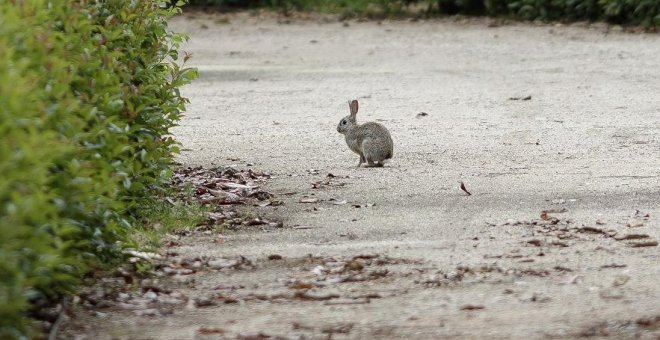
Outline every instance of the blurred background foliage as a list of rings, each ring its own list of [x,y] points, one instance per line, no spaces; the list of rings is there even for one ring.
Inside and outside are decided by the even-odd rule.
[[[642,25],[648,27],[660,27],[660,0],[335,0],[191,0],[189,5],[211,7],[223,10],[242,8],[269,8],[285,11],[316,11],[326,13],[340,14],[345,17],[360,16],[383,18],[414,14],[427,16],[440,15],[457,15],[487,16],[527,20],[556,21],[576,21],[580,20],[593,21],[601,20],[616,24]]]

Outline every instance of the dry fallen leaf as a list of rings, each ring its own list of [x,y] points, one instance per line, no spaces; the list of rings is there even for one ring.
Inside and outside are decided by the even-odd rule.
[[[540,247],[542,245],[542,241],[538,239],[531,239],[533,240],[528,240],[527,243],[535,246]]]
[[[262,203],[256,204],[256,205],[261,207],[270,206],[280,206],[284,205],[284,202],[280,200],[270,200]]]
[[[625,264],[621,264],[611,263],[613,264],[603,265],[599,268],[624,268],[628,266]]]
[[[301,225],[295,225],[297,226],[293,226],[292,229],[302,230],[303,229],[312,229],[316,228],[316,227]]]
[[[329,300],[324,302],[325,305],[349,305],[362,304],[366,304],[370,303],[370,299],[366,298],[358,298],[356,299],[345,299]]]
[[[557,246],[563,247],[567,247],[569,246],[568,243],[560,241],[555,241],[557,240],[553,241],[552,240],[551,244]]]
[[[651,247],[658,246],[658,242],[656,241],[645,241],[643,242],[635,242],[629,243],[629,246],[634,247]]]
[[[526,95],[528,96],[511,97],[508,99],[510,100],[518,101],[517,100],[527,101],[532,99],[532,96],[530,95]]]
[[[322,293],[312,292],[308,290],[303,290],[305,291],[298,291],[295,293],[295,297],[302,300],[306,300],[321,301],[339,298],[339,295],[335,293]]]
[[[472,195],[466,188],[463,182],[461,181],[459,181],[460,185],[460,189],[466,193],[468,195]]]
[[[645,234],[625,234],[627,235],[615,236],[614,239],[617,240],[629,240],[640,239],[649,238],[649,235]]]
[[[221,328],[215,327],[201,327],[197,330],[197,334],[202,335],[221,334],[225,334],[225,330]]]
[[[315,327],[303,324],[302,324],[296,321],[292,322],[292,328],[295,330],[314,330],[314,328]]]
[[[602,229],[594,227],[584,226],[586,227],[579,228],[578,230],[579,232],[588,233],[604,234],[607,235],[606,231],[605,231]]]
[[[365,204],[352,204],[352,207],[357,208],[365,208],[372,207],[376,204],[372,203],[369,203]]]
[[[626,227],[632,228],[643,227],[644,225],[644,223],[640,221],[636,221],[634,220],[626,224]]]
[[[339,323],[337,324],[325,326],[321,328],[321,332],[329,335],[330,336],[335,333],[345,334],[349,333],[352,329],[354,325],[353,323]]]
[[[247,185],[231,182],[227,182],[221,181],[223,182],[216,182],[216,185],[221,187],[221,188],[226,190],[229,189],[243,189],[252,190],[257,188],[260,186],[254,185]]]
[[[270,221],[261,219],[257,217],[247,221],[243,222],[244,223],[249,226],[261,225],[270,223]]]

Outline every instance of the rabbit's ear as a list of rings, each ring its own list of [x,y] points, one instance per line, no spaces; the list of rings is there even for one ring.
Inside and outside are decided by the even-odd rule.
[[[356,100],[351,100],[353,101],[349,101],[350,111],[352,116],[356,116],[356,115],[358,111],[358,101]]]

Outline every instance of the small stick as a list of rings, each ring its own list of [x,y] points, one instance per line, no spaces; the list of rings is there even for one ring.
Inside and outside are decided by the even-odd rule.
[[[57,335],[65,314],[67,310],[67,298],[65,297],[62,301],[60,305],[60,310],[57,318],[50,330],[48,336],[47,340],[53,340],[57,339]]]
[[[293,226],[292,229],[299,230],[308,229],[312,229],[317,228],[317,227],[301,225],[297,226]]]
[[[460,189],[466,193],[468,195],[472,195],[469,191],[468,192],[463,182],[461,181],[459,181],[460,185]]]
[[[350,305],[363,304],[367,304],[371,301],[367,298],[360,298],[358,299],[348,299],[334,300],[329,300],[324,302],[325,305]]]

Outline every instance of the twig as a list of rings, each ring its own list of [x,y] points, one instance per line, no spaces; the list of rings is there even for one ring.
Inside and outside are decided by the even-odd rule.
[[[291,228],[297,230],[310,229],[314,229],[319,227],[310,226],[300,225],[298,226],[294,226]]]
[[[62,323],[67,310],[67,298],[63,298],[62,302],[60,305],[60,310],[58,316],[56,320],[49,331],[48,340],[56,340],[57,338],[57,334]]]
[[[351,305],[362,304],[366,304],[370,303],[370,299],[366,298],[360,298],[356,299],[348,299],[334,300],[329,300],[324,302],[325,305]]]
[[[478,310],[485,309],[485,306],[481,305],[468,304],[460,307],[460,310]]]

